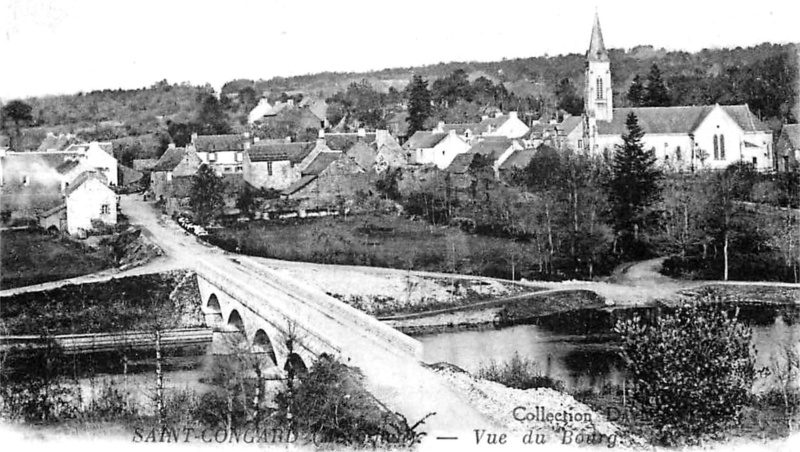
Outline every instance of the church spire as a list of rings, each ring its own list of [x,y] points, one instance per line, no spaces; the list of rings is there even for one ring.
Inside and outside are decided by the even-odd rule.
[[[596,10],[589,49],[587,56],[588,61],[596,61],[605,62],[609,61],[608,55],[604,43],[599,19],[599,15]]]

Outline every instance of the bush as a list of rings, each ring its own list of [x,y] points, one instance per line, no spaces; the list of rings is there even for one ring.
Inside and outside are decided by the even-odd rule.
[[[563,382],[541,374],[536,363],[528,358],[522,358],[516,351],[512,358],[508,361],[501,365],[492,360],[489,364],[481,367],[478,372],[478,377],[484,379],[500,383],[506,386],[518,389],[547,388],[559,391],[564,391],[564,386]]]
[[[750,392],[755,378],[754,351],[751,341],[752,331],[705,298],[701,303],[659,316],[650,324],[638,317],[618,322],[615,329],[622,336],[623,356],[627,362],[629,375],[633,380],[633,397],[639,410],[655,427],[653,440],[664,445],[689,444],[701,442],[705,438],[714,437],[735,421],[740,411],[750,399]]]
[[[410,445],[419,441],[420,435],[413,430],[423,421],[410,427],[401,415],[387,411],[362,386],[362,376],[357,369],[350,368],[328,355],[323,354],[308,371],[300,375],[300,383],[295,386],[291,384],[276,396],[278,408],[276,415],[278,420],[288,424],[287,428],[300,435],[313,436],[314,441],[334,442],[352,445],[374,443],[378,442],[405,445]]]

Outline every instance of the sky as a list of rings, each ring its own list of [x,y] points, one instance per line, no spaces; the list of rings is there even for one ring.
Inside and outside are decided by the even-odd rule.
[[[0,99],[7,100],[34,95],[70,93],[100,89],[140,88],[164,79],[171,82],[209,83],[218,90],[224,82],[237,78],[263,79],[327,71],[362,71],[459,61],[484,61],[586,52],[595,10],[599,15],[607,48],[630,48],[639,45],[694,51],[709,47],[743,47],[765,42],[800,42],[800,0],[774,0],[766,2],[671,0],[666,2],[616,1],[463,0],[459,1],[415,0],[386,1],[346,0],[236,0],[210,1],[146,0],[0,0]]]

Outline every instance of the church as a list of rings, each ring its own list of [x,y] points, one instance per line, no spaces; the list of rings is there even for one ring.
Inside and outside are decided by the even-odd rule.
[[[584,121],[573,121],[574,126],[583,129],[578,133],[568,133],[571,138],[566,144],[570,147],[609,157],[617,145],[622,144],[622,136],[627,130],[625,123],[628,115],[633,111],[646,135],[643,139],[645,149],[653,151],[659,162],[669,169],[692,171],[698,169],[723,169],[733,163],[741,161],[752,163],[758,171],[770,171],[774,168],[772,131],[752,113],[747,105],[722,105],[663,107],[613,108],[613,103],[610,60],[604,43],[598,15],[596,13],[586,63],[584,97]]]

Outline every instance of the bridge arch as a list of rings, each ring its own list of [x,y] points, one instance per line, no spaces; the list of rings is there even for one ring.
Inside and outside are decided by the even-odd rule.
[[[271,341],[267,333],[262,329],[258,329],[255,334],[253,340],[253,353],[263,353],[270,359],[272,366],[277,366],[277,359],[275,351]]]
[[[292,372],[296,375],[304,374],[307,370],[307,366],[301,357],[297,353],[292,352],[288,356],[287,360],[284,366],[284,370],[288,372]]]
[[[216,294],[212,293],[207,300],[204,312],[205,314],[206,325],[210,327],[218,327],[223,325],[223,318],[221,306]]]
[[[237,331],[243,334],[246,332],[243,320],[237,309],[233,309],[228,316],[228,320],[226,324],[230,330]]]

